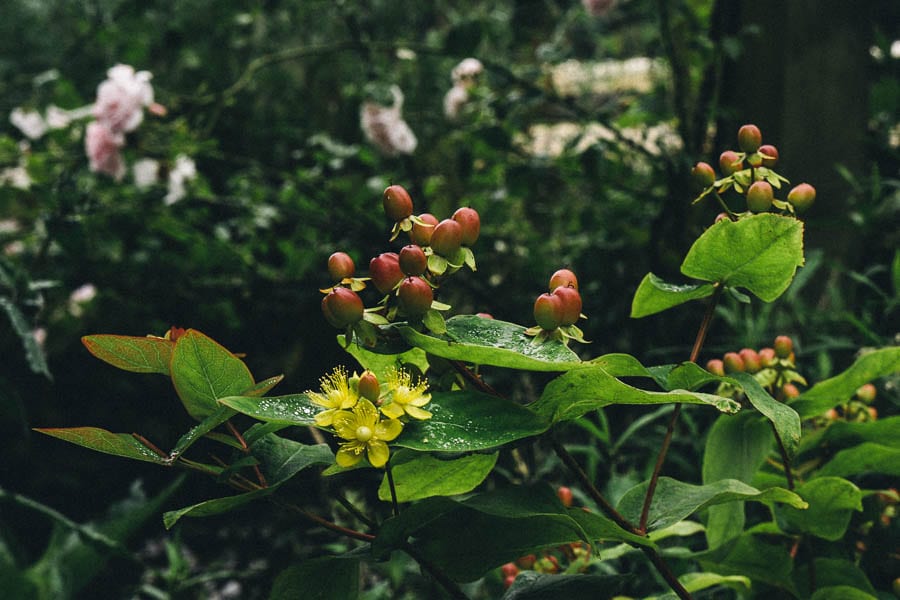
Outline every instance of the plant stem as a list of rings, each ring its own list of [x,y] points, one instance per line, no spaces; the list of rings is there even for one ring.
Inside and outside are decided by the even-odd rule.
[[[642,546],[641,549],[656,568],[678,597],[682,600],[692,600],[692,596],[688,590],[682,585],[663,559],[653,548]]]
[[[422,555],[409,542],[404,541],[400,548],[412,558],[440,584],[449,594],[453,598],[457,600],[469,600],[468,596],[464,593],[460,587],[452,580],[438,567]]]
[[[667,430],[653,470],[643,504],[638,530],[642,532],[646,531],[650,508],[660,475],[681,409],[681,404],[677,403],[668,423]],[[714,292],[708,303],[692,349],[689,361],[696,363],[712,321],[718,300],[724,288],[720,285],[716,284]]]
[[[248,445],[241,434],[233,424],[232,424],[230,420],[225,423],[229,430],[239,443],[244,454],[248,455],[251,453]],[[259,468],[259,465],[253,465],[253,468],[261,487],[269,487],[266,479]]]
[[[399,505],[397,499],[396,491],[390,462],[390,458],[385,466],[391,497],[393,514],[395,517],[399,515]]]
[[[327,529],[341,534],[350,538],[366,542],[370,542],[374,540],[376,536],[344,527],[332,522],[291,503],[283,501],[273,497],[272,500],[275,504],[291,510],[299,514],[305,518]]]
[[[790,490],[794,490],[795,486],[789,458],[783,442],[776,428],[774,423],[770,421],[771,426],[782,458],[782,462],[789,491]]]
[[[569,452],[565,448],[561,443],[554,439],[552,441],[553,449],[567,467],[576,475],[584,489],[586,489],[591,497],[598,505],[602,512],[619,526],[627,531],[636,535],[643,535],[609,503],[596,487],[592,484],[589,477]]]
[[[374,528],[378,525],[374,521],[364,514],[346,498],[338,494],[333,497],[351,514],[357,519],[370,528]]]

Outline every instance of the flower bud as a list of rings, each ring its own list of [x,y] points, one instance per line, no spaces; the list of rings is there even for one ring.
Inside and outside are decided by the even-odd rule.
[[[378,291],[383,294],[391,292],[396,285],[403,279],[403,273],[400,268],[399,263],[399,256],[395,253],[383,253],[370,261],[369,274],[372,281]]]
[[[358,386],[358,391],[360,395],[374,403],[377,403],[380,396],[380,386],[376,375],[371,371],[367,370],[359,377]]]
[[[480,217],[477,211],[468,207],[461,207],[454,212],[452,219],[461,225],[461,244],[468,247],[472,246],[478,238],[480,231]]]
[[[385,214],[392,222],[399,222],[411,216],[413,211],[413,204],[410,196],[406,189],[399,185],[391,185],[384,190],[383,195],[383,206]]]

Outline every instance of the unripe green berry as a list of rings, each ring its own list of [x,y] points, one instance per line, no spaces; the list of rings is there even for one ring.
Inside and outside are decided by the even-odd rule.
[[[738,132],[738,144],[742,151],[748,153],[752,153],[757,151],[761,144],[762,138],[759,128],[755,125],[751,124],[741,126]]]
[[[452,219],[460,224],[461,228],[461,244],[470,248],[477,241],[480,231],[480,217],[477,211],[469,207],[461,207],[454,212]]]
[[[574,273],[568,269],[560,269],[554,272],[549,281],[549,289],[551,292],[560,286],[567,287],[571,287],[578,290],[578,280]]]
[[[343,328],[353,324],[362,319],[364,311],[364,306],[362,301],[358,295],[348,288],[342,287],[336,287],[323,298],[322,305],[322,311],[328,322],[335,327],[339,328]]]
[[[806,211],[814,202],[816,195],[816,191],[814,187],[807,183],[801,183],[788,192],[787,200],[794,208],[799,213]]]
[[[775,338],[773,346],[775,353],[778,358],[789,358],[793,351],[793,340],[788,336],[782,335]]]
[[[438,219],[433,215],[428,213],[419,214],[417,218],[428,225],[424,225],[414,222],[412,228],[409,232],[410,241],[415,244],[421,246],[426,246],[430,245],[430,241],[435,227],[438,223]]]
[[[691,177],[694,183],[700,188],[705,188],[711,185],[715,182],[715,172],[712,166],[705,162],[700,161],[691,169]]]
[[[856,391],[856,397],[861,401],[867,404],[871,403],[875,400],[877,393],[876,387],[872,383],[868,383],[859,387]]]
[[[743,169],[743,161],[741,160],[736,152],[729,150],[724,152],[720,155],[719,162],[720,170],[726,175],[730,175]]]
[[[744,363],[746,372],[752,374],[761,370],[761,360],[759,354],[754,349],[748,348],[744,348],[738,352]]]
[[[327,265],[329,274],[334,282],[339,282],[346,278],[352,277],[355,271],[355,266],[354,262],[350,256],[343,252],[335,252],[329,257]]]
[[[417,276],[423,274],[427,267],[427,258],[424,252],[420,246],[411,244],[403,247],[399,254],[399,265],[402,272],[408,276]]]
[[[759,147],[758,152],[765,155],[762,160],[762,165],[765,167],[770,168],[774,167],[777,163],[779,156],[778,150],[774,145],[766,144]]]
[[[725,372],[728,373],[744,372],[746,368],[743,360],[739,354],[735,352],[728,352],[723,357],[723,363]]]
[[[553,290],[552,294],[560,298],[560,325],[565,326],[572,325],[579,319],[582,308],[582,301],[579,291],[573,287],[559,286]]]
[[[753,212],[765,212],[771,207],[774,197],[774,192],[771,185],[765,181],[757,181],[749,187],[746,198],[748,209]]]
[[[392,222],[399,222],[411,216],[413,211],[413,203],[409,194],[406,189],[399,185],[391,185],[384,190],[383,195],[383,206],[385,214]]]
[[[550,331],[557,329],[561,323],[561,314],[562,310],[560,297],[548,293],[544,293],[537,298],[534,305],[533,312],[536,323],[543,329]]]
[[[385,294],[391,292],[404,275],[399,266],[399,256],[395,253],[390,252],[381,254],[370,261],[369,271],[369,275],[376,288],[380,293]]]
[[[433,301],[433,290],[426,280],[420,277],[407,277],[401,283],[398,290],[398,297],[400,306],[406,315],[411,318],[421,318],[430,308]]]
[[[724,376],[725,374],[723,361],[720,359],[712,359],[707,362],[706,366],[706,370],[715,375],[720,376]]]
[[[360,395],[374,403],[377,403],[380,396],[380,386],[376,375],[371,371],[367,370],[359,377],[358,386],[358,391]]]
[[[443,219],[434,229],[431,239],[431,246],[435,253],[444,257],[452,257],[459,251],[462,241],[462,227],[458,222],[451,219]]]

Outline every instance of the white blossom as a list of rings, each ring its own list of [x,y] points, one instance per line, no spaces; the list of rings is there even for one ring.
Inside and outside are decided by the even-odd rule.
[[[91,171],[108,174],[118,180],[124,176],[126,169],[120,150],[124,143],[124,136],[120,133],[115,133],[99,121],[93,121],[86,127],[85,144],[86,152],[90,161],[90,167]]]
[[[10,114],[10,122],[22,132],[28,138],[34,140],[38,139],[44,135],[48,128],[47,124],[39,112],[32,110],[26,110],[20,107],[16,107]]]
[[[412,154],[417,146],[417,138],[402,116],[403,94],[397,86],[392,86],[393,104],[389,106],[384,106],[371,102],[364,102],[361,108],[360,115],[361,126],[367,140],[374,145],[384,154],[390,156],[395,156],[399,154]]]
[[[143,108],[153,103],[153,89],[149,82],[153,75],[147,71],[136,72],[130,65],[118,64],[107,71],[108,78],[98,86],[97,97],[93,111],[95,118],[115,133],[130,132],[137,128],[143,120]]]
[[[174,167],[169,171],[168,186],[168,192],[164,199],[165,205],[171,205],[177,202],[186,196],[186,183],[196,178],[196,167],[194,161],[189,157],[185,155],[180,155],[176,157]]]
[[[455,85],[444,95],[443,106],[445,116],[451,119],[457,118],[462,108],[469,99],[469,95],[468,90],[463,86],[459,85]]]
[[[158,181],[159,167],[159,161],[149,158],[143,158],[134,162],[132,166],[132,173],[135,185],[140,189],[144,189],[153,185]]]
[[[454,85],[462,85],[467,88],[472,86],[479,75],[484,71],[484,67],[480,60],[471,57],[465,59],[453,68],[451,72],[451,77]]]

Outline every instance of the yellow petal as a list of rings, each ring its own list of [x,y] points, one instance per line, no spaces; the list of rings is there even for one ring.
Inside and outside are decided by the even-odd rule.
[[[403,406],[395,402],[393,402],[386,404],[382,405],[381,410],[382,414],[392,419],[398,418],[404,414],[404,410]]]
[[[334,416],[338,412],[334,409],[327,409],[315,415],[315,421],[316,425],[323,427],[327,427],[332,425]]]
[[[358,426],[358,419],[354,413],[347,411],[336,411],[332,420],[332,424],[337,434],[344,439],[351,440],[355,439],[355,433]]]
[[[362,457],[361,448],[351,444],[346,444],[341,446],[336,454],[336,463],[342,467],[351,467],[358,463]]]
[[[402,432],[402,424],[399,420],[391,418],[392,419],[381,420],[375,427],[375,438],[379,440],[390,441],[396,438]]]
[[[432,413],[416,406],[408,405],[406,408],[406,413],[413,418],[423,420],[428,419],[432,417]]]
[[[328,399],[320,394],[311,391],[306,393],[312,403],[326,408],[330,408],[331,404]]]
[[[409,404],[417,407],[421,407],[429,403],[431,398],[429,393],[418,397],[410,401]]]
[[[373,467],[380,468],[386,464],[390,454],[388,446],[384,442],[377,440],[372,440],[368,442],[367,454],[369,462]]]

